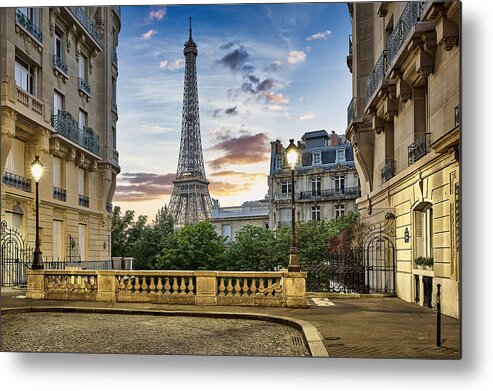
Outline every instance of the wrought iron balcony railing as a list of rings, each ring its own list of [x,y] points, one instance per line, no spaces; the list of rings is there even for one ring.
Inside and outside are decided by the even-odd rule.
[[[52,125],[56,132],[61,134],[82,147],[99,156],[100,156],[100,142],[99,137],[92,128],[87,127],[79,128],[78,122],[74,119],[70,113],[63,111],[59,111],[57,115],[52,115],[52,120],[51,118]]]
[[[42,40],[43,36],[38,26],[35,25],[32,20],[31,20],[23,13],[18,9],[16,9],[16,23],[23,27],[30,34],[39,42],[42,43]]]
[[[429,149],[430,133],[425,133],[416,139],[408,148],[408,164],[412,164],[414,163],[427,154]]]
[[[112,111],[116,114],[118,114],[118,110],[116,102],[112,102]]]
[[[396,161],[392,160],[390,162],[389,160],[381,170],[381,182],[384,183],[392,178],[395,174],[395,162]]]
[[[384,50],[378,59],[374,67],[372,72],[368,78],[366,84],[366,98],[368,103],[370,98],[374,93],[376,89],[384,77],[387,69],[387,52],[388,51]]]
[[[94,21],[88,17],[83,8],[79,6],[69,6],[68,9],[84,28],[92,38],[96,41],[98,45],[102,47],[102,32]]]
[[[117,67],[118,67],[118,59],[116,47],[112,47],[111,60],[113,64]]]
[[[62,201],[66,202],[66,190],[55,186],[53,186],[53,198]]]
[[[89,96],[91,95],[91,88],[89,84],[81,77],[79,77],[79,89]]]
[[[56,55],[53,55],[53,64],[57,69],[63,73],[63,74],[68,75],[68,67],[61,58]]]
[[[31,180],[27,178],[18,175],[5,171],[4,172],[2,178],[2,182],[6,185],[10,187],[13,187],[27,192],[31,192]]]
[[[351,56],[353,55],[353,49],[352,34],[349,34],[349,42],[348,55]]]
[[[360,196],[360,187],[350,187],[352,188],[331,189],[319,190],[305,191],[300,193],[298,199],[302,200],[327,198],[330,199],[351,198]]]
[[[113,205],[111,203],[107,202],[106,203],[106,210],[108,213],[112,213],[113,209]]]
[[[396,55],[404,43],[413,28],[421,19],[421,14],[425,6],[426,2],[416,2],[408,2],[394,28],[389,38],[387,62],[388,60],[389,67],[393,65],[396,60]]]
[[[357,103],[357,98],[355,97],[353,97],[350,102],[347,109],[347,125],[349,126],[355,117],[355,111]]]
[[[120,19],[121,19],[121,6],[113,6],[112,8],[115,13],[117,14]]]
[[[84,195],[79,194],[79,205],[85,207],[89,207],[89,197]]]

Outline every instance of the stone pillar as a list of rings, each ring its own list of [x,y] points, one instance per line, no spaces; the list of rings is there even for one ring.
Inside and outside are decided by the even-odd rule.
[[[283,279],[282,283],[284,292],[284,297],[283,306],[288,307],[307,307],[306,290],[306,280],[307,272],[285,272],[283,275]]]
[[[217,273],[213,271],[195,271],[196,281],[196,288],[195,305],[216,305],[217,285]]]
[[[107,301],[116,302],[116,272],[111,270],[97,271],[97,290],[98,288],[97,294],[96,301]]]
[[[15,132],[16,114],[13,110],[6,108],[2,108],[1,117],[1,123],[0,127],[1,133],[1,160],[0,169],[2,174],[4,170],[6,162],[8,156],[12,145],[12,141],[15,136]]]
[[[44,285],[44,270],[28,270],[28,289],[26,293],[26,298],[31,299],[44,299],[45,288]]]

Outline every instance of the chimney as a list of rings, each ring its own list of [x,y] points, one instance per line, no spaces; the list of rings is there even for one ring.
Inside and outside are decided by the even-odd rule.
[[[335,146],[339,145],[339,138],[335,131],[332,131],[330,137],[331,142],[331,146]]]

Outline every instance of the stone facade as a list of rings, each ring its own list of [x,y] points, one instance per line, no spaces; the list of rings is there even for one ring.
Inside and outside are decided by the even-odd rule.
[[[212,214],[211,222],[215,228],[216,232],[229,240],[233,240],[238,232],[247,225],[251,225],[267,229],[269,229],[269,204],[268,200],[252,201],[248,201],[239,206],[220,207],[218,200],[213,199]]]
[[[322,220],[333,220],[349,212],[357,211],[355,201],[360,193],[359,177],[357,173],[354,161],[352,148],[345,138],[332,132],[330,136],[324,129],[305,133],[298,143],[300,160],[295,170],[295,191],[296,217],[297,221]],[[268,195],[270,203],[269,226],[273,229],[285,224],[291,224],[291,170],[287,164],[285,157],[285,149],[280,140],[271,143],[271,155],[270,174],[268,178]]]
[[[30,245],[34,247],[35,235],[35,185],[29,166],[37,154],[43,165],[43,174],[39,183],[41,249],[45,260],[69,259],[96,260],[110,259],[111,205],[116,183],[116,176],[120,171],[116,146],[116,123],[118,119],[116,101],[116,83],[118,72],[116,50],[120,28],[120,7],[87,6],[83,7],[0,8],[1,76],[1,165],[2,179],[1,198],[2,202],[1,219],[18,230]]]
[[[350,3],[349,8],[352,19],[352,40],[347,61],[352,74],[353,96],[348,109],[348,124],[346,135],[353,145],[357,169],[360,174],[362,195],[356,202],[365,222],[378,224],[384,215],[393,219],[395,231],[396,287],[398,296],[407,301],[434,307],[436,300],[437,284],[441,285],[441,301],[442,313],[459,318],[460,265],[459,238],[460,208],[460,172],[459,161],[460,139],[460,51],[459,40],[461,17],[460,1],[446,2],[392,2]],[[433,265],[421,264],[424,258]],[[383,210],[387,213],[376,213]]]

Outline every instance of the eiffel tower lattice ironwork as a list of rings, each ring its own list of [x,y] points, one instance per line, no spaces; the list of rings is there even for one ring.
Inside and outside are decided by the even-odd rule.
[[[192,25],[190,16],[190,25],[189,38],[184,47],[185,67],[183,105],[180,151],[176,178],[174,182],[174,187],[169,206],[170,212],[175,220],[175,227],[179,228],[187,224],[192,225],[209,218],[211,214],[212,203],[208,188],[209,182],[206,180],[200,131],[196,60],[198,53],[197,46],[192,37]]]

